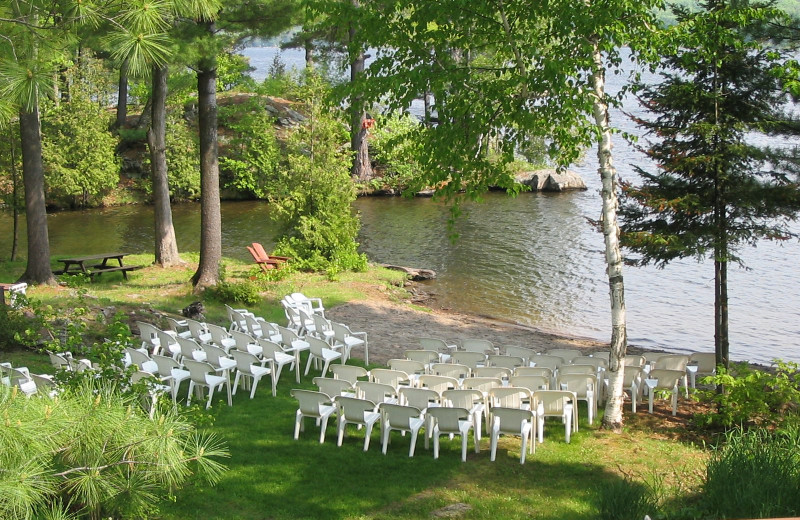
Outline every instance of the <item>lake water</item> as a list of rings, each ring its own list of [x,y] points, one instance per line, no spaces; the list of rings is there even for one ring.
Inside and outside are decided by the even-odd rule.
[[[442,305],[460,311],[501,318],[551,331],[609,341],[610,315],[602,236],[587,224],[586,219],[599,217],[601,205],[594,150],[588,152],[586,163],[572,166],[588,184],[589,191],[558,194],[525,194],[513,199],[501,194],[488,194],[484,204],[468,204],[466,213],[456,224],[459,240],[450,242],[447,229],[448,207],[431,199],[361,198],[354,205],[362,216],[361,248],[372,261],[435,269],[439,277],[426,285]],[[795,288],[798,277],[797,259],[800,247],[796,242],[779,244],[765,241],[743,253],[749,271],[731,266],[729,276],[731,358],[766,363],[775,358],[800,361],[800,296]],[[713,266],[712,262],[676,261],[660,271],[653,268],[628,268],[624,270],[629,342],[642,347],[681,351],[713,351]],[[153,249],[152,207],[126,207],[51,214],[49,218],[52,255],[85,254],[104,251],[149,252]],[[245,245],[255,240],[271,246],[274,234],[269,221],[267,204],[259,202],[223,203],[223,255],[249,260]],[[199,205],[183,203],[172,208],[180,251],[199,250]],[[632,164],[644,164],[643,158],[617,137],[614,161],[622,177],[632,177]],[[254,76],[262,79],[277,50],[273,48],[245,49],[257,71]],[[302,53],[284,51],[283,58],[288,65],[302,66]],[[0,214],[0,236],[10,237],[10,217]],[[636,131],[627,118],[616,113],[613,123],[628,131]],[[6,255],[11,245],[4,239],[1,254]]]

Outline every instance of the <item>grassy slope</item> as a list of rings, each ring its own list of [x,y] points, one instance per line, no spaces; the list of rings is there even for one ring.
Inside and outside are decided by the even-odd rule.
[[[432,511],[457,503],[467,504],[471,509],[459,517],[473,519],[552,518],[596,518],[598,491],[603,485],[630,475],[641,481],[660,474],[673,495],[681,497],[699,484],[698,462],[705,458],[703,451],[678,441],[659,439],[650,428],[632,429],[619,437],[588,426],[583,410],[581,428],[569,446],[563,442],[563,427],[555,421],[548,424],[544,442],[522,467],[519,463],[519,440],[512,438],[501,441],[497,462],[490,463],[488,438],[483,438],[481,454],[470,453],[466,464],[460,462],[460,442],[443,439],[441,458],[435,462],[420,438],[414,459],[407,456],[409,438],[394,433],[388,455],[381,455],[377,428],[373,433],[370,451],[362,452],[363,432],[350,427],[343,447],[336,448],[334,421],[330,422],[326,444],[317,443],[318,429],[310,420],[299,442],[292,439],[295,404],[288,391],[297,386],[288,370],[281,376],[276,399],[270,395],[265,381],[251,401],[246,392],[236,396],[232,409],[217,401],[212,408],[213,425],[208,426],[228,443],[232,454],[228,471],[215,488],[197,483],[177,492],[175,501],[161,504],[163,519],[386,519],[429,518]],[[134,317],[154,309],[173,312],[196,299],[187,281],[197,265],[193,262],[184,267],[166,270],[150,267],[132,273],[127,283],[117,274],[103,276],[100,281],[87,285],[90,302],[102,307],[114,307]],[[268,284],[262,301],[252,309],[270,319],[283,320],[278,300],[284,294],[298,290],[324,299],[327,306],[363,297],[361,289],[365,284],[390,286],[399,282],[397,273],[373,269],[368,273],[343,275],[336,284],[319,275],[297,274],[284,281]],[[73,288],[31,288],[29,295],[55,307],[75,307]],[[19,352],[2,356],[36,370],[51,370],[44,355]],[[249,265],[226,260],[229,279],[244,279],[252,272]],[[23,264],[0,264],[0,281],[11,281],[25,269]],[[208,320],[219,323],[226,321],[221,304],[206,302]],[[130,263],[152,263],[152,256],[131,257]],[[303,378],[301,387],[310,388],[311,376]],[[197,262],[193,255],[184,255],[184,259]]]

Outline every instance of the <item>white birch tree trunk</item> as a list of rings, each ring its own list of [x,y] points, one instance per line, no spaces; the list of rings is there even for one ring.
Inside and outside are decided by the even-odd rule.
[[[609,390],[603,422],[603,427],[617,432],[621,431],[622,423],[624,360],[627,346],[626,315],[622,266],[622,258],[619,239],[620,232],[617,217],[618,204],[617,191],[617,178],[612,159],[612,135],[609,123],[609,109],[605,94],[605,69],[601,52],[596,42],[593,49],[593,115],[599,131],[598,153],[599,171],[602,183],[602,229],[604,237],[606,262],[610,293],[612,329],[609,364],[607,371],[609,382]]]

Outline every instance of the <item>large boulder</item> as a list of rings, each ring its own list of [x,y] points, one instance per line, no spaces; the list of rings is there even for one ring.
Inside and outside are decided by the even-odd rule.
[[[530,187],[532,191],[536,191],[559,192],[567,190],[586,190],[587,188],[583,180],[576,172],[569,170],[565,170],[561,172],[555,169],[540,169],[540,170],[521,172],[516,175],[516,179],[519,183]]]

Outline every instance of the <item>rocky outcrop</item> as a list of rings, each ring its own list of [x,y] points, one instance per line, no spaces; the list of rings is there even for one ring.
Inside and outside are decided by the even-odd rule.
[[[436,275],[435,271],[428,269],[408,267],[388,264],[380,264],[380,266],[389,269],[404,272],[408,275],[410,280],[416,281],[420,281],[434,279]]]
[[[569,190],[586,190],[587,188],[583,180],[576,172],[569,170],[565,170],[561,172],[555,169],[543,169],[539,170],[517,173],[516,178],[517,182],[530,187],[532,191],[559,192]]]

